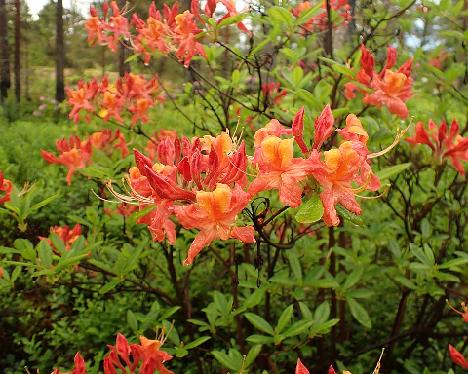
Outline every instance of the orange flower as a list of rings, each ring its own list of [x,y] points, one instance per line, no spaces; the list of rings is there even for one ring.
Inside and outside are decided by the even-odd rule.
[[[224,240],[231,238],[235,238],[247,243],[251,243],[255,242],[254,235],[254,230],[252,226],[242,227],[235,226],[237,215],[243,210],[250,200],[250,195],[236,185],[233,190],[228,186],[224,184],[217,184],[215,190],[211,192],[198,191],[196,195],[196,203],[185,206],[178,206],[174,208],[178,219],[182,226],[187,229],[196,228],[200,230],[196,236],[189,249],[187,257],[184,262],[184,265],[190,265],[201,250],[213,241],[217,239]]]
[[[113,84],[109,84],[107,77],[105,77],[100,81],[94,79],[89,83],[80,81],[76,90],[67,88],[68,101],[73,107],[69,115],[74,122],[78,122],[82,111],[86,111],[85,120],[89,121],[91,114],[97,114],[106,121],[112,118],[118,122],[123,123],[122,113],[126,110],[132,114],[132,125],[134,125],[139,121],[143,123],[148,122],[148,112],[150,108],[154,107],[157,102],[162,102],[164,98],[159,91],[160,87],[156,76],[150,80],[146,80],[143,76],[135,74],[127,73],[124,77],[118,78]]]
[[[298,357],[295,370],[295,374],[309,374],[309,370],[304,366],[299,358]]]
[[[412,58],[408,59],[396,72],[389,70],[396,64],[397,54],[396,49],[390,46],[387,49],[387,58],[385,64],[379,74],[375,70],[375,64],[374,57],[370,51],[362,44],[361,51],[360,69],[356,76],[356,80],[360,85],[349,82],[345,84],[345,97],[349,100],[354,98],[357,91],[364,94],[364,102],[378,107],[385,106],[393,113],[404,119],[408,117],[408,110],[405,103],[411,96],[412,80],[410,76],[411,72]]]
[[[326,9],[326,1],[322,1],[322,10],[319,14],[314,16],[302,25],[302,33],[304,34],[313,32],[326,30],[328,26],[328,21]],[[344,22],[346,25],[351,19],[351,8],[347,0],[331,0],[330,3],[331,8],[339,17],[340,22],[338,23]],[[309,1],[303,1],[305,2],[298,3],[292,10],[293,15],[296,17],[300,17],[303,13],[312,8],[316,4],[313,4]]]
[[[401,72],[394,72],[390,70],[386,70],[383,79],[375,75],[371,85],[375,92],[365,96],[363,100],[366,103],[379,107],[383,105],[387,107],[389,111],[404,119],[408,117],[408,111],[405,102],[411,95],[412,79]]]
[[[81,236],[82,230],[81,225],[77,223],[71,230],[68,226],[54,226],[50,228],[50,232],[56,234],[61,240],[65,245],[65,249],[70,250],[73,243]],[[49,242],[53,248],[53,244],[50,240]]]
[[[52,373],[53,374],[86,374],[87,372],[86,368],[86,364],[83,358],[79,352],[74,356],[74,368],[69,372],[65,373],[61,373],[59,369],[55,369]],[[107,373],[105,374],[109,374],[111,373]]]
[[[135,350],[135,356],[140,358],[143,363],[140,369],[140,373],[151,373],[158,372],[162,374],[173,374],[173,372],[164,367],[163,363],[170,360],[174,357],[165,352],[159,349],[163,346],[164,341],[158,339],[154,340],[150,340],[143,336],[139,337],[140,342],[140,346],[133,346],[132,349]]]
[[[280,201],[284,204],[293,207],[298,207],[301,203],[301,197],[303,190],[303,186],[299,183],[307,177],[309,165],[303,158],[293,158],[293,148],[294,138],[282,139],[277,136],[269,135],[256,147],[254,158],[254,162],[259,169],[259,173],[250,186],[248,191],[252,196],[261,191],[278,189]]]
[[[453,363],[459,366],[464,369],[468,369],[468,360],[458,351],[451,345],[450,344],[448,345],[449,351],[449,355]]]
[[[323,221],[330,226],[336,226],[340,222],[336,212],[335,205],[339,204],[355,214],[361,214],[361,209],[355,198],[356,191],[368,190],[375,191],[380,187],[380,183],[377,177],[373,174],[368,161],[368,157],[369,153],[366,144],[368,138],[368,134],[363,128],[361,123],[357,117],[351,114],[346,118],[346,127],[340,133],[345,140],[339,147],[323,152],[323,162],[321,159],[321,155],[318,151],[314,150],[309,159],[314,168],[311,169],[311,174],[319,183],[323,189],[320,195],[324,210]],[[354,188],[352,183],[356,183],[358,187]]]
[[[164,363],[173,357],[160,349],[164,341],[163,339],[157,340],[150,340],[140,335],[140,344],[129,344],[127,340],[122,334],[118,333],[115,346],[108,345],[109,352],[104,359],[103,365],[105,374],[116,374],[118,368],[124,373],[152,374],[156,372],[163,374],[175,374],[166,368],[165,369]]]
[[[4,172],[0,171],[0,191],[2,191],[4,195],[0,197],[0,204],[2,204],[9,201],[12,189],[12,182],[4,177],[3,173]]]
[[[41,150],[42,157],[49,163],[61,164],[67,168],[68,172],[66,178],[67,184],[70,185],[73,174],[78,169],[84,168],[89,165],[92,151],[90,141],[82,141],[76,136],[71,136],[68,141],[65,138],[57,141],[56,146],[60,154],[58,157],[47,151]]]
[[[461,316],[462,316],[463,320],[468,323],[468,306],[463,302],[460,303],[462,310],[463,311],[460,311],[453,307],[447,299],[447,303],[452,310]]]
[[[94,113],[94,108],[91,102],[97,93],[99,88],[98,84],[96,80],[92,80],[89,84],[82,81],[78,81],[78,87],[75,91],[67,87],[66,91],[68,98],[68,103],[73,106],[73,107],[69,114],[69,118],[73,120],[76,124],[80,119],[80,112],[83,110],[89,113]]]
[[[202,44],[197,41],[196,37],[201,31],[197,26],[194,20],[194,15],[187,11],[183,12],[185,13],[180,14],[175,17],[176,26],[174,30],[175,34],[174,40],[179,45],[176,54],[177,58],[183,63],[185,67],[188,67],[193,56],[200,55],[206,58],[206,54]]]
[[[468,161],[468,137],[462,137],[459,133],[459,126],[456,120],[454,119],[449,129],[447,128],[447,124],[443,121],[439,127],[430,119],[427,128],[425,128],[422,122],[417,122],[415,130],[415,135],[405,139],[412,144],[425,144],[431,148],[433,152],[434,159],[440,164],[445,158],[449,158],[453,166],[462,176],[466,173],[462,162]],[[447,134],[447,129],[450,132]]]
[[[89,140],[94,148],[100,149],[110,156],[116,147],[120,150],[122,158],[126,157],[129,153],[129,152],[124,135],[118,129],[114,132],[111,130],[101,130],[90,135]]]

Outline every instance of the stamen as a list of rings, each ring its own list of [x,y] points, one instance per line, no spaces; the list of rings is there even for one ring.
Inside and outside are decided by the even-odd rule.
[[[369,200],[378,199],[384,195],[388,190],[388,186],[385,187],[387,187],[383,192],[376,196],[364,196],[356,194],[354,194],[354,196],[365,200]]]
[[[395,147],[399,142],[400,140],[408,130],[411,125],[411,124],[405,129],[401,130],[397,130],[397,133],[395,138],[392,144],[383,150],[372,154],[367,155],[367,159],[371,159],[385,154]]]
[[[451,304],[447,298],[446,301],[446,302],[450,309],[451,309],[458,314],[463,316],[465,314],[461,312],[451,305]],[[462,308],[464,309],[468,309],[464,304],[463,302],[462,304]],[[468,310],[467,311],[468,313]]]
[[[257,177],[258,174],[254,174],[248,173],[245,169],[245,171],[236,166],[229,157],[227,158],[230,164],[239,171],[243,173],[248,176],[255,177]]]
[[[373,374],[379,374],[381,364],[381,360],[383,356],[385,349],[386,348],[382,348],[382,350],[379,358],[375,368],[372,373]]]
[[[112,182],[110,180],[106,182],[106,186],[113,196],[115,196],[117,200],[124,203],[129,205],[133,205],[137,206],[141,204],[147,205],[154,204],[154,199],[142,196],[132,189],[130,194],[126,195],[119,193],[113,189]],[[125,189],[125,178],[123,184]]]

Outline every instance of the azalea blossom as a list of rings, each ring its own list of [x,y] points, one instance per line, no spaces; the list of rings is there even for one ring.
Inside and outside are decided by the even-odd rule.
[[[385,64],[380,72],[375,71],[375,62],[374,57],[370,51],[362,44],[361,51],[360,69],[356,75],[355,82],[349,82],[345,84],[345,95],[348,100],[352,99],[356,96],[356,92],[360,92],[364,95],[363,102],[377,107],[386,106],[390,112],[395,114],[404,119],[408,117],[408,110],[405,102],[411,97],[412,80],[410,76],[411,72],[412,58],[408,59],[397,71],[390,70],[396,65],[397,53],[394,47],[388,46],[387,51],[387,58]]]
[[[309,370],[305,367],[299,358],[298,357],[295,370],[295,374],[309,374]]]
[[[92,151],[91,145],[91,141],[81,141],[79,137],[75,136],[71,136],[68,140],[64,138],[64,139],[57,140],[56,145],[59,155],[57,156],[45,150],[41,150],[42,157],[49,163],[60,164],[67,168],[68,170],[66,178],[67,184],[70,185],[72,177],[75,171],[86,167],[90,164]]]
[[[453,307],[447,299],[447,303],[452,310],[456,313],[460,315],[464,321],[468,323],[468,307],[465,302],[461,302],[460,305],[462,309],[462,311],[460,311]]]
[[[90,8],[90,13],[91,17],[85,22],[85,27],[88,33],[88,41],[91,45],[98,43],[102,45],[107,45],[113,52],[117,51],[120,41],[130,38],[129,23],[126,17],[125,18],[122,11],[117,5],[116,1],[111,1],[110,4],[105,3],[103,7],[103,18],[99,17],[96,8],[92,6]]]
[[[461,175],[465,175],[463,163],[464,162],[468,161],[468,137],[461,136],[459,132],[459,126],[455,118],[452,122],[449,128],[443,120],[439,127],[430,119],[427,128],[421,121],[416,124],[414,136],[406,138],[406,141],[412,144],[424,144],[430,147],[433,153],[434,160],[439,163],[442,163],[445,159],[449,159],[452,165]]]
[[[164,101],[164,98],[160,91],[160,87],[156,76],[149,80],[138,74],[127,73],[122,77],[118,78],[115,82],[109,83],[107,76],[99,81],[95,79],[88,83],[80,81],[76,89],[67,88],[68,103],[73,107],[68,117],[76,123],[81,120],[83,111],[85,121],[89,121],[92,115],[97,115],[107,121],[112,119],[121,124],[125,121],[122,117],[126,110],[131,116],[132,120],[132,126],[136,125],[138,122],[145,123],[149,122],[148,111],[158,103]]]
[[[322,2],[321,11],[316,15],[307,20],[302,26],[302,33],[308,33],[327,30],[328,26],[328,20],[326,8],[326,1],[318,0]],[[330,5],[331,9],[339,15],[339,21],[337,25],[332,25],[335,27],[340,24],[347,24],[351,19],[351,7],[348,3],[348,0],[331,0]],[[312,8],[315,4],[309,1],[304,1],[297,4],[292,10],[293,15],[298,18],[299,17],[308,10]]]
[[[355,214],[361,214],[361,209],[356,200],[357,192],[367,190],[374,191],[381,187],[378,179],[372,172],[368,158],[369,154],[367,146],[368,135],[358,118],[351,113],[346,119],[346,127],[338,132],[344,140],[338,147],[322,152],[321,148],[333,132],[333,115],[328,105],[316,120],[314,125],[315,129],[313,146],[309,147],[304,143],[303,136],[304,125],[303,120],[303,108],[296,115],[293,122],[293,130],[294,138],[304,155],[308,156],[307,163],[307,174],[312,176],[317,181],[321,188],[320,196],[324,209],[323,221],[330,226],[336,226],[340,222],[335,207],[338,203]]]
[[[185,67],[188,67],[193,56],[198,55],[202,56],[206,58],[206,54],[202,44],[197,41],[197,36],[201,31],[197,26],[195,22],[195,16],[187,10],[184,13],[180,14],[175,17],[176,26],[174,30],[175,34],[174,39],[178,46],[176,53],[177,58],[182,62]]]
[[[184,265],[190,265],[203,248],[207,246],[213,241],[218,239],[225,240],[232,238],[238,239],[245,243],[251,243],[255,242],[254,235],[254,230],[252,226],[246,226],[240,227],[236,225],[236,220],[237,216],[246,206],[250,200],[250,195],[243,191],[241,187],[237,185],[232,189],[227,185],[219,183],[213,192],[198,191],[196,195],[196,202],[185,206],[176,206],[175,211],[178,219],[182,226],[187,229],[195,228],[200,230],[197,234],[189,249],[187,257],[184,261]]]
[[[140,344],[129,344],[127,340],[122,334],[118,333],[115,346],[108,345],[109,353],[104,357],[103,364],[104,374],[117,374],[117,372],[136,374],[152,374],[156,373],[167,374],[173,374],[175,373],[165,367],[166,362],[171,360],[173,357],[161,349],[165,341],[163,333],[153,341],[143,336],[139,336]],[[66,373],[59,370],[55,369],[52,374],[87,374],[86,365],[84,360],[80,353],[77,353],[74,358],[74,367],[71,371]]]
[[[154,374],[156,371],[162,374],[173,374],[174,372],[165,368],[165,362],[170,361],[173,357],[160,349],[164,343],[164,338],[150,340],[140,335],[140,344],[129,344],[127,340],[120,332],[117,336],[115,346],[108,345],[109,353],[105,356],[103,364],[105,374],[116,374],[118,369],[125,373],[129,372],[132,374]]]
[[[56,369],[51,373],[54,374],[86,374],[87,372],[86,368],[86,364],[83,358],[79,352],[74,356],[74,365],[73,369],[69,372],[62,372],[58,369]]]
[[[100,130],[102,131],[95,132],[90,135],[89,140],[94,148],[98,149],[104,152],[109,155],[112,154],[115,148],[119,149],[121,153],[121,157],[124,158],[130,153],[127,146],[125,137],[119,129],[114,132],[111,130]]]
[[[156,51],[163,54],[174,53],[179,60],[187,68],[194,55],[206,56],[204,49],[197,39],[201,31],[195,23],[196,15],[189,12],[178,13],[179,7],[176,2],[172,8],[164,4],[163,14],[157,9],[155,3],[150,3],[147,20],[141,19],[136,13],[132,17],[130,23],[114,0],[109,6],[103,5],[103,17],[99,17],[95,8],[91,7],[90,18],[86,21],[85,26],[88,33],[88,41],[92,44],[98,44],[107,46],[115,53],[120,42],[124,41],[127,47],[132,48],[135,53],[142,56],[145,63],[149,63],[152,54]],[[148,100],[139,99],[131,109],[136,110],[149,104]],[[229,16],[237,14],[229,0],[222,0],[228,8]],[[137,113],[133,120],[145,119],[144,111],[143,114]],[[131,34],[130,25],[135,26],[136,34]]]
[[[209,18],[213,18],[216,10],[217,4],[221,4],[226,8],[226,13],[220,18],[216,21],[218,24],[222,21],[229,18],[234,17],[239,15],[239,13],[236,9],[236,4],[234,0],[207,0],[204,10],[205,15]],[[199,0],[192,0],[191,5],[191,11],[193,15],[203,23],[205,23],[204,19],[200,16],[200,5]],[[243,22],[238,22],[237,25],[240,30],[251,36],[253,35],[248,29]]]
[[[278,189],[280,201],[284,204],[294,207],[301,205],[301,198],[304,186],[300,183],[308,176],[309,165],[304,158],[293,158],[293,148],[294,138],[285,139],[272,135],[263,139],[260,144],[256,144],[256,148],[253,161],[258,168],[259,172],[249,188],[249,192],[252,196],[261,191]]]
[[[82,230],[81,225],[77,223],[71,230],[68,226],[54,226],[50,228],[50,232],[58,236],[60,240],[64,243],[66,250],[70,250],[73,243],[82,235]],[[38,237],[42,240],[47,240],[48,242],[55,251],[56,249],[51,240],[43,237]]]
[[[10,201],[10,197],[12,189],[12,182],[4,177],[3,173],[4,172],[0,171],[0,190],[3,194],[0,194],[0,204],[4,204],[6,202]]]
[[[295,374],[309,374],[309,371],[301,361],[298,357],[298,359],[296,363]],[[336,372],[331,364],[328,371],[328,374],[336,374]],[[343,374],[352,374],[348,371],[344,371]]]
[[[262,84],[261,89],[263,94],[265,98],[269,98],[272,100],[274,105],[278,105],[282,102],[283,98],[287,95],[287,91],[283,89],[281,89],[281,86],[279,82],[268,82],[270,83],[266,83]]]
[[[449,351],[449,355],[453,363],[459,366],[464,369],[468,369],[468,360],[458,351],[451,345],[449,343],[448,347]]]

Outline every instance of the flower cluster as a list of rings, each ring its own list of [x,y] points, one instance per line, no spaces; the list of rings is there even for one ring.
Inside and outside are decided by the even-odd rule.
[[[45,150],[41,150],[41,155],[48,163],[55,164],[60,164],[67,168],[68,172],[66,178],[67,184],[70,185],[72,177],[75,171],[86,167],[90,165],[93,149],[98,149],[110,155],[116,147],[119,149],[122,157],[126,157],[129,152],[127,147],[125,138],[122,133],[117,129],[114,133],[110,130],[102,130],[92,134],[86,139],[82,140],[77,136],[71,135],[68,140],[65,138],[57,140],[56,145],[59,156]]]
[[[164,3],[162,14],[156,7],[153,1],[148,10],[148,16],[145,20],[134,14],[129,21],[125,16],[125,10],[119,8],[116,2],[112,1],[109,5],[104,2],[102,17],[93,6],[90,11],[91,16],[85,24],[88,34],[88,40],[90,44],[98,44],[107,46],[114,52],[118,49],[119,43],[130,49],[143,58],[143,61],[147,64],[155,52],[165,55],[172,54],[187,68],[193,57],[198,56],[206,57],[205,49],[199,41],[203,30],[197,25],[197,21],[204,27],[208,27],[212,24],[206,21],[215,16],[217,5],[221,4],[225,10],[224,15],[216,20],[216,25],[228,18],[239,16],[234,0],[208,0],[204,8],[204,15],[200,13],[201,8],[198,0],[192,0],[191,9],[180,13],[177,1],[171,8]],[[245,24],[237,21],[238,28],[250,36],[251,34]]]
[[[82,229],[81,225],[77,223],[71,230],[68,226],[54,226],[50,228],[50,233],[57,235],[64,244],[66,250],[70,250],[72,245],[79,237],[82,233]],[[42,237],[38,238],[42,240],[47,240],[50,246],[57,252],[52,240]]]
[[[326,8],[326,1],[322,1],[321,9],[320,13],[314,16],[302,25],[302,32],[308,33],[327,30],[328,26],[328,18]],[[346,24],[352,19],[351,11],[351,7],[348,3],[348,0],[332,0],[330,3],[331,10],[337,14],[339,19],[339,24]],[[293,9],[292,12],[295,17],[299,17],[315,5],[309,1],[299,2]]]
[[[0,204],[4,204],[6,202],[10,201],[10,197],[12,189],[12,182],[4,177],[3,173],[4,172],[0,171],[0,190],[3,194],[0,194]]]
[[[224,15],[215,21],[219,25],[222,21],[240,15],[236,9],[236,4],[234,0],[208,0],[204,8],[204,14],[205,18],[212,18],[215,14],[218,3],[225,7],[226,11]],[[201,16],[200,11],[200,7],[199,0],[192,0],[191,5],[191,11],[195,16],[199,20],[205,25],[206,25],[205,19]],[[239,29],[247,34],[247,35],[252,36],[251,32],[246,26],[243,22],[238,22],[237,25]]]
[[[136,167],[130,169],[129,183],[132,190],[132,196],[128,198],[122,195],[115,194],[125,202],[138,202],[141,206],[154,205],[154,209],[139,220],[147,225],[155,241],[162,241],[167,237],[170,243],[175,243],[176,235],[175,226],[170,217],[175,216],[186,229],[196,228],[200,230],[191,246],[185,263],[190,264],[201,249],[216,239],[226,240],[230,238],[237,238],[245,242],[254,242],[252,227],[237,227],[235,223],[237,214],[243,210],[250,200],[250,196],[243,188],[247,181],[246,175],[247,159],[244,141],[238,146],[225,132],[215,137],[207,136],[200,138],[196,137],[190,140],[185,137],[180,138],[167,131],[164,136],[159,134],[151,148],[152,159],[135,150]]]
[[[442,163],[445,159],[449,159],[454,168],[463,176],[465,173],[464,167],[462,162],[468,161],[468,137],[461,136],[459,132],[459,126],[456,120],[453,120],[449,128],[443,120],[439,127],[430,119],[426,129],[422,121],[416,124],[414,136],[406,139],[406,141],[412,144],[424,144],[430,147],[433,153],[434,160],[438,163]]]
[[[295,374],[309,374],[309,371],[301,361],[299,358],[296,363]],[[334,366],[330,366],[328,372],[328,374],[337,374],[333,367]],[[348,371],[343,371],[343,374],[352,374]],[[376,373],[375,370],[374,373]]]
[[[338,204],[356,214],[361,214],[361,209],[355,197],[358,193],[366,190],[375,191],[381,186],[378,179],[371,171],[370,160],[380,154],[371,154],[367,147],[368,135],[358,118],[351,114],[347,117],[344,129],[334,131],[334,118],[328,105],[315,121],[315,132],[312,146],[307,146],[303,137],[304,119],[304,108],[296,114],[292,129],[284,127],[275,119],[254,133],[254,156],[247,156],[245,141],[240,142],[225,132],[219,135],[189,138],[179,138],[174,132],[166,131],[155,136],[147,149],[148,157],[135,150],[136,167],[130,168],[128,180],[132,196],[126,196],[117,192],[109,185],[110,189],[118,199],[128,204],[137,204],[141,210],[152,205],[152,210],[138,220],[147,226],[155,241],[167,240],[174,244],[176,237],[175,219],[186,229],[198,229],[197,234],[189,249],[184,265],[191,264],[198,253],[215,240],[237,239],[245,243],[255,243],[253,227],[244,225],[238,215],[260,192],[272,190],[278,191],[280,202],[286,206],[297,207],[301,205],[303,195],[319,194],[324,210],[323,221],[330,226],[336,226],[340,222],[335,208]],[[335,132],[342,140],[338,147],[323,150],[324,143],[330,140]],[[303,156],[294,158],[294,143],[299,146]]]
[[[124,77],[118,78],[115,83],[110,84],[108,78],[104,77],[101,81],[94,79],[90,82],[79,81],[77,89],[67,88],[68,103],[73,107],[69,114],[69,118],[76,123],[81,120],[81,112],[84,111],[84,120],[89,122],[92,115],[97,115],[106,121],[112,119],[121,124],[125,121],[122,118],[122,111],[127,110],[131,115],[131,122],[133,126],[139,122],[144,123],[148,122],[148,110],[156,105],[156,103],[164,101],[164,96],[161,94],[157,76],[148,81],[142,76],[137,74],[127,73]]]
[[[412,80],[410,76],[412,63],[412,58],[408,59],[397,71],[390,70],[396,65],[397,55],[396,49],[388,45],[386,63],[380,72],[375,72],[375,64],[374,57],[370,51],[362,44],[361,49],[360,69],[356,76],[356,81],[346,83],[345,88],[345,95],[348,100],[353,99],[358,91],[364,95],[363,102],[377,107],[386,106],[391,113],[395,114],[404,119],[408,117],[408,110],[405,102],[410,98],[411,94]]]
[[[279,105],[287,94],[286,90],[281,88],[281,84],[278,82],[268,82],[270,83],[266,83],[262,84],[261,89],[266,101],[269,97],[274,105]]]
[[[173,374],[173,371],[169,370],[165,367],[165,362],[171,360],[172,356],[160,349],[165,341],[163,335],[154,340],[150,340],[143,336],[140,336],[140,344],[129,344],[127,340],[120,332],[117,336],[115,346],[109,345],[109,352],[105,357],[103,362],[104,374],[116,374],[120,369],[122,373],[127,373],[152,374],[156,372],[163,374]],[[79,352],[74,357],[74,367],[70,373],[73,374],[87,374],[85,361]],[[52,374],[66,374],[57,369],[55,369]]]

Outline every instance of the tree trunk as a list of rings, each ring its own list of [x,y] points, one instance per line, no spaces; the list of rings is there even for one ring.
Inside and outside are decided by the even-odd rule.
[[[11,84],[10,77],[10,70],[9,49],[7,33],[8,33],[7,20],[7,11],[5,3],[5,0],[0,0],[0,103],[6,98],[8,94],[8,90]]]
[[[15,12],[16,10],[15,19],[15,64],[14,68],[15,76],[15,90],[16,100],[19,104],[21,97],[21,54],[20,56],[21,50],[21,7],[20,0],[15,0]]]
[[[58,0],[57,3],[56,26],[56,98],[57,102],[61,102],[65,99],[64,84],[64,67],[65,53],[64,49],[63,26],[63,9],[62,0]]]
[[[118,52],[119,64],[118,68],[119,70],[119,76],[123,77],[125,73],[130,72],[130,68],[129,63],[124,62],[128,57],[128,51],[125,45],[124,46],[125,41],[121,41]],[[118,3],[120,9],[122,9],[126,4],[126,0],[119,0]]]

